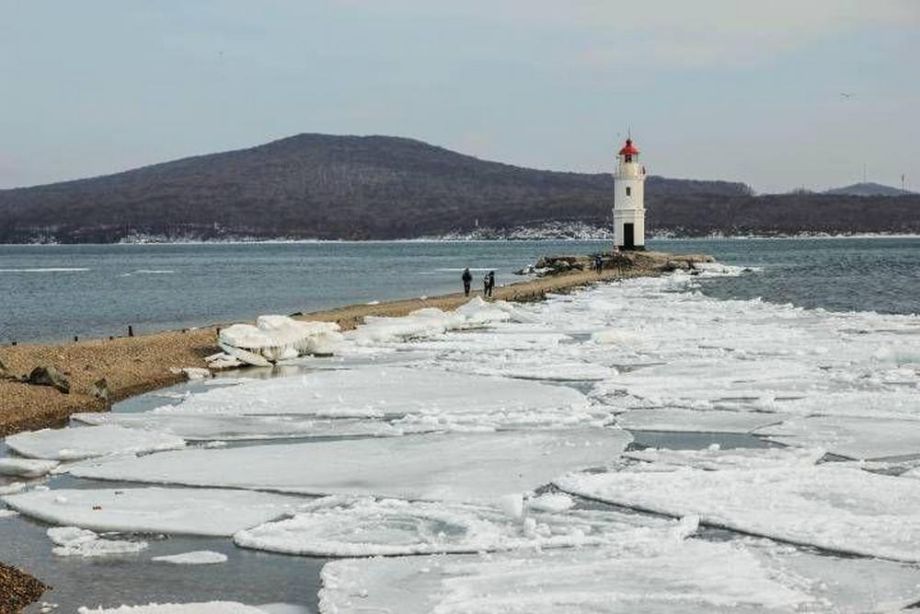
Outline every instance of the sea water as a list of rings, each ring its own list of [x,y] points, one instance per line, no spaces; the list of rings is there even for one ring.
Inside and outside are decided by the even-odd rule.
[[[0,246],[0,343],[65,340],[125,334],[130,324],[137,333],[248,319],[264,313],[292,314],[350,304],[459,291],[461,269],[471,267],[477,288],[483,274],[494,269],[499,285],[522,279],[512,273],[550,253],[586,254],[609,249],[609,243],[596,241],[496,241],[492,242],[343,242],[264,244]],[[649,249],[710,254],[723,262],[759,268],[759,274],[708,281],[703,291],[720,298],[760,299],[807,307],[846,311],[870,310],[882,313],[920,313],[920,238],[880,238],[872,239],[782,239],[650,240]]]

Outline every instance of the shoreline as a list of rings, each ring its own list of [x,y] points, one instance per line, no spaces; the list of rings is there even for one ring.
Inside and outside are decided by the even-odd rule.
[[[0,243],[0,247],[56,247],[79,246],[192,246],[229,245],[370,244],[403,243],[491,243],[507,241],[512,242],[592,242],[609,243],[613,237],[580,236],[544,236],[524,237],[468,238],[457,236],[445,236],[443,237],[429,237],[355,240],[349,239],[257,239],[249,240],[241,239],[137,241],[119,241],[108,243],[78,243],[44,242]],[[876,239],[920,239],[920,233],[877,232],[828,233],[818,232],[805,232],[793,234],[762,234],[658,235],[647,236],[647,241],[689,241],[748,240],[819,240]]]
[[[105,411],[114,403],[140,394],[187,381],[182,368],[208,368],[203,358],[220,351],[216,343],[217,329],[230,323],[215,323],[201,328],[157,332],[138,336],[88,340],[71,343],[39,344],[22,344],[0,348],[0,382],[0,438],[22,431],[64,426],[73,412]],[[686,263],[712,261],[712,257],[696,254],[679,255],[654,252],[631,252],[621,257],[619,267],[605,269],[601,274],[591,271],[573,271],[516,282],[495,288],[494,299],[515,302],[542,300],[547,293],[565,292],[601,281],[606,282],[643,276],[653,276],[669,270],[675,262]],[[315,312],[294,314],[297,319],[335,322],[344,330],[349,330],[360,324],[366,316],[402,316],[426,306],[451,311],[482,292],[475,291],[467,298],[460,292],[437,296],[400,299],[371,304],[354,304]],[[70,394],[64,394],[51,387],[27,384],[12,379],[41,366],[52,366],[65,375],[70,383]],[[95,383],[104,378],[110,395],[104,400],[94,393]]]
[[[177,369],[192,367],[206,368],[205,357],[217,352],[217,329],[228,324],[214,324],[200,329],[181,331],[167,331],[132,337],[92,340],[66,344],[30,344],[0,347],[0,438],[20,431],[66,426],[71,414],[83,411],[108,411],[113,403],[140,394],[186,381],[187,376]],[[695,254],[680,255],[651,252],[632,252],[611,258],[603,273],[577,269],[496,287],[493,300],[528,302],[543,300],[547,294],[567,292],[595,284],[632,278],[657,276],[677,268],[690,269],[695,263],[714,262],[711,256]],[[336,322],[344,330],[354,329],[368,316],[401,317],[423,307],[435,307],[449,312],[483,293],[476,290],[467,297],[461,292],[431,297],[407,298],[371,304],[355,304],[293,316],[298,319]],[[17,597],[17,607],[23,607],[40,599],[48,587],[24,571],[0,564],[0,593],[7,592]],[[64,394],[51,387],[26,384],[8,377],[30,372],[35,366],[54,366],[70,379],[70,394]],[[94,382],[103,378],[107,381],[110,396],[104,401],[93,394]],[[557,262],[589,267],[590,259],[584,256],[558,258]]]

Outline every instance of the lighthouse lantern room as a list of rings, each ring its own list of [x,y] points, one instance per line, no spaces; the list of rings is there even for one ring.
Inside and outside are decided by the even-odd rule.
[[[644,194],[645,168],[639,164],[639,150],[634,144],[631,138],[628,138],[618,154],[618,166],[614,176],[614,204],[613,209],[614,245],[621,250],[644,250],[645,219]]]

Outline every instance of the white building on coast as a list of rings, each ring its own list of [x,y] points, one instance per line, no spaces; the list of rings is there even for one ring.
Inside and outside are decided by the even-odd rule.
[[[618,167],[614,175],[614,195],[613,220],[614,226],[614,243],[617,248],[623,250],[645,250],[645,232],[644,183],[646,175],[645,167],[639,164],[639,150],[633,143],[632,139],[628,138],[618,154]]]

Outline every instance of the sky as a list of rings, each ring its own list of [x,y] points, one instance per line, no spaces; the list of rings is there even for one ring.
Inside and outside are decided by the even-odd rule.
[[[304,132],[406,136],[486,159],[535,168],[610,173],[622,138],[631,131],[650,173],[672,177],[744,181],[760,193],[825,188],[867,180],[911,188],[920,190],[920,0],[461,0],[80,0],[0,0],[0,188],[18,187],[110,173],[177,158],[247,147]]]

